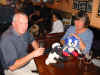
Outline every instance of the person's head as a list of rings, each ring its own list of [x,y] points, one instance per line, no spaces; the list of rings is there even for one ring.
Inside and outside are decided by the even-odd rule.
[[[41,11],[37,10],[35,12],[37,16],[40,16],[40,12]]]
[[[40,6],[42,8],[46,7],[45,3],[41,3]]]
[[[80,11],[75,17],[75,18],[74,22],[77,29],[81,29],[87,27],[89,24],[90,23],[88,15],[84,12],[82,11]]]
[[[25,13],[19,12],[20,13],[16,13],[13,18],[12,24],[16,32],[21,35],[25,33],[27,31],[28,25],[28,17]]]
[[[18,10],[19,10],[23,7],[23,3],[19,0],[18,0],[15,5],[15,9]]]
[[[57,13],[53,13],[52,15],[52,19],[54,22],[60,19],[60,15]]]

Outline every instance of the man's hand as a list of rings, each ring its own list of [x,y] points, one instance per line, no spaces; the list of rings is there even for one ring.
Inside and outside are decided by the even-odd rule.
[[[43,55],[45,48],[38,48],[38,49],[33,51],[33,56],[36,57]]]

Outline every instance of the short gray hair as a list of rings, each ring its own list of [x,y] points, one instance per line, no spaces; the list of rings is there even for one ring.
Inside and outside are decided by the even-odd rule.
[[[16,16],[21,15],[26,16],[28,19],[28,16],[23,12],[16,12],[18,13],[14,13],[16,14],[14,15],[12,20],[13,22],[16,21]]]

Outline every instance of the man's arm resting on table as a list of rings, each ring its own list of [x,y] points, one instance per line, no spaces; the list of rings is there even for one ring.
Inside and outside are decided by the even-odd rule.
[[[32,52],[26,56],[15,61],[15,63],[13,65],[9,66],[9,70],[13,71],[21,67],[31,60],[32,59],[34,58],[32,57],[37,57],[43,54],[44,50],[44,48],[39,48],[39,49]]]

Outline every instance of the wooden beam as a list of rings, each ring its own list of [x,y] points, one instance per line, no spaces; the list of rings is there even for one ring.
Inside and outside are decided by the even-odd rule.
[[[100,28],[100,16],[98,16],[98,11],[100,0],[93,0],[92,11],[92,12],[90,16],[90,22],[91,24],[90,25],[97,28]]]

